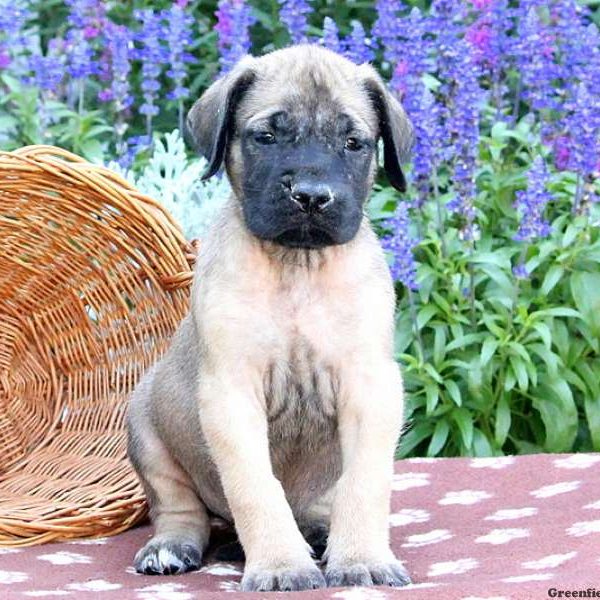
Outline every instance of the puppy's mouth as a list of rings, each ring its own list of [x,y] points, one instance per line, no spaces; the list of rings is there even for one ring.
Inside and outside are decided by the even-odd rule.
[[[289,229],[280,234],[273,239],[274,242],[284,246],[296,248],[317,249],[336,244],[334,238],[326,231],[322,229],[313,227],[308,228],[304,227],[296,227],[298,228]]]

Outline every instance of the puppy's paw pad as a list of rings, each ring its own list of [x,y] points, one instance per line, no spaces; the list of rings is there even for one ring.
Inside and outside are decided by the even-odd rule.
[[[136,555],[134,561],[134,565],[137,572],[149,575],[166,575],[177,574],[199,569],[201,562],[201,551],[199,547],[189,543],[181,543],[173,541],[156,541],[150,540]]]
[[[241,585],[241,591],[247,592],[254,591],[259,591],[263,592],[272,591],[298,591],[323,588],[327,586],[324,576],[318,568],[302,568],[301,569],[285,568],[270,570],[253,571],[245,573]]]
[[[411,583],[410,577],[400,562],[396,561],[395,562],[371,565],[363,563],[355,563],[344,566],[331,566],[327,568],[325,575],[328,587],[365,586],[380,585],[392,587],[402,587]]]

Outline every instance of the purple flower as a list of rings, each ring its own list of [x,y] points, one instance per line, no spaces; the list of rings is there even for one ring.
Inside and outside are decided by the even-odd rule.
[[[80,30],[84,30],[84,37],[88,38],[96,36],[105,12],[104,3],[100,0],[65,0],[65,3],[69,9],[68,21],[72,28]]]
[[[93,59],[94,51],[88,40],[84,37],[83,30],[70,29],[65,36],[66,47],[65,47],[68,59],[67,68],[72,78],[82,80],[98,72],[97,65]]]
[[[401,21],[398,14],[402,7],[400,0],[377,0],[376,4],[377,18],[372,29],[372,34],[379,40],[384,53],[384,58],[392,63],[396,63],[399,58],[397,50],[397,41],[402,30],[401,25]]]
[[[312,9],[306,0],[278,0],[280,6],[279,15],[280,19],[286,26],[293,44],[304,43],[308,41],[307,34],[308,24],[307,15],[311,13]]]
[[[533,110],[537,111],[558,108],[554,94],[555,87],[554,83],[559,75],[559,71],[555,61],[556,43],[555,36],[549,27],[544,23],[540,17],[537,6],[530,6],[533,2],[523,3],[518,16],[517,37],[514,44],[514,50],[517,68],[520,73],[523,86],[523,96]]]
[[[110,88],[103,90],[98,94],[101,101],[114,101],[114,107],[117,112],[122,112],[131,106],[133,98],[130,92],[129,76],[131,69],[131,61],[133,57],[133,35],[127,27],[115,24],[111,22],[108,27],[107,44],[107,49],[110,61],[109,72],[111,83]]]
[[[168,63],[170,66],[167,72],[167,76],[173,81],[174,86],[168,97],[174,100],[180,100],[187,97],[189,91],[183,84],[187,73],[186,64],[194,60],[192,56],[186,49],[192,44],[192,26],[194,22],[193,17],[185,12],[185,8],[177,4],[173,4],[170,10],[166,11],[165,16],[167,22],[166,31],[166,40],[169,50]]]
[[[90,41],[97,36],[105,21],[104,10],[104,4],[99,0],[65,0],[69,10],[68,20],[70,27],[65,37],[66,43],[65,49],[68,57],[68,69],[71,76],[75,79],[83,79],[99,73],[99,64],[94,59],[94,50]]]
[[[526,266],[523,262],[518,262],[512,269],[513,275],[518,279],[527,279],[529,276],[529,272]]]
[[[9,66],[11,62],[11,58],[7,50],[1,47],[0,48],[0,69],[5,69]]]
[[[560,170],[565,170],[569,168],[570,158],[570,145],[571,143],[570,136],[566,135],[559,135],[554,140],[553,147],[554,145],[554,159],[556,168]]]
[[[12,58],[20,54],[25,49],[26,45],[23,33],[26,24],[33,16],[27,0],[0,0],[0,68],[6,68],[12,63]]]
[[[429,69],[430,42],[424,38],[430,27],[429,21],[418,8],[413,8],[408,18],[402,20],[403,28],[402,39],[396,39],[393,52],[397,57],[397,61],[390,86],[404,97],[412,93],[418,98],[422,93],[422,77]]]
[[[473,2],[474,6],[480,11],[476,19],[467,29],[465,33],[465,39],[472,45],[473,55],[476,63],[490,70],[494,79],[500,78],[499,72],[503,61],[509,60],[511,47],[514,40],[507,35],[513,26],[512,16],[513,12],[508,6],[507,0],[488,0],[484,2]]]
[[[354,20],[351,22],[352,28],[351,33],[344,39],[344,52],[345,56],[357,64],[361,64],[371,62],[374,58],[374,52],[372,48],[372,43],[371,39],[367,38],[365,32],[364,28],[359,21]]]
[[[43,91],[50,92],[56,92],[63,81],[65,72],[63,42],[64,41],[56,38],[49,41],[47,55],[34,54],[29,57],[29,68],[32,73],[30,82]]]
[[[428,198],[432,179],[437,171],[439,158],[439,146],[442,134],[440,123],[441,119],[441,108],[434,96],[425,86],[421,86],[420,97],[416,93],[411,93],[406,100],[405,107],[414,127],[414,133],[415,141],[412,154],[413,158],[412,178],[417,189],[417,196],[416,207],[421,208]]]
[[[149,119],[158,114],[159,110],[155,103],[160,87],[159,79],[167,56],[166,47],[162,44],[165,34],[161,15],[149,9],[135,11],[134,15],[141,24],[141,29],[135,38],[140,45],[136,55],[142,64],[142,81],[141,85],[144,101],[138,111]]]
[[[447,206],[448,210],[459,214],[463,220],[461,232],[464,239],[473,241],[475,233],[474,225],[475,215],[474,201],[476,195],[475,172],[478,153],[480,112],[485,94],[478,82],[478,68],[470,51],[469,44],[464,40],[457,40],[454,45],[451,56],[447,57],[446,83],[442,88],[447,94],[446,104],[451,108],[444,110],[444,121],[445,135],[449,141],[448,154],[453,157],[454,167],[453,185],[456,196]]]
[[[411,233],[411,226],[407,203],[399,202],[393,217],[385,223],[385,227],[392,230],[392,234],[382,238],[381,242],[384,249],[391,254],[392,260],[390,268],[393,279],[402,283],[410,290],[415,290],[419,287],[416,281],[416,264],[414,259],[413,250],[418,241]]]
[[[215,29],[218,33],[218,47],[220,54],[221,75],[228,72],[238,60],[248,53],[251,46],[249,30],[256,20],[252,14],[251,9],[243,0],[219,0],[217,13],[217,22]]]
[[[514,204],[515,209],[522,218],[513,240],[527,242],[546,237],[551,233],[551,228],[543,215],[545,207],[552,197],[546,188],[548,177],[546,166],[543,158],[539,155],[534,161],[529,171],[527,179],[527,189],[517,192],[517,198]]]
[[[325,17],[323,25],[323,36],[321,40],[322,45],[331,50],[340,53],[342,50],[342,46],[340,41],[338,28],[334,20],[329,17]]]

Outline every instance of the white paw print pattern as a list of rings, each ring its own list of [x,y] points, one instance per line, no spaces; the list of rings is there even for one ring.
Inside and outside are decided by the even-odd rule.
[[[465,558],[452,561],[441,562],[430,565],[427,575],[429,577],[435,577],[454,574],[463,574],[477,567],[479,563],[478,561],[472,558]]]
[[[219,576],[231,576],[242,575],[242,571],[235,567],[231,565],[223,563],[215,563],[201,569],[196,573],[203,574],[207,574]]]
[[[586,505],[582,508],[587,509],[600,510],[600,500],[593,502]]]
[[[472,505],[492,497],[492,494],[481,490],[462,490],[460,491],[455,491],[447,492],[443,498],[437,504],[444,505]]]
[[[6,547],[7,548],[0,547],[0,555],[7,554],[15,554],[21,552],[23,551],[21,550],[23,549]]]
[[[89,591],[96,592],[109,591],[119,589],[123,586],[121,584],[113,583],[100,579],[79,583],[72,583],[66,586],[68,590],[83,591]]]
[[[142,588],[136,589],[137,594],[136,598],[140,600],[192,600],[193,596],[192,594],[181,590],[185,588],[186,585],[174,583],[163,583],[144,587]]]
[[[538,509],[534,507],[522,507],[524,508],[503,509],[499,509],[494,513],[484,518],[484,520],[498,521],[518,519],[532,516],[537,515]]]
[[[41,555],[37,557],[40,560],[47,561],[55,565],[85,564],[89,564],[93,561],[89,556],[77,553],[65,551],[59,551],[54,553]]]
[[[430,473],[408,472],[394,475],[392,485],[392,489],[396,491],[401,491],[413,488],[430,485]]]
[[[530,492],[531,495],[537,498],[546,498],[574,491],[578,489],[581,483],[580,481],[566,481],[555,484],[547,485]]]
[[[68,543],[75,545],[104,545],[108,543],[108,538],[103,537],[101,538],[94,538],[88,539],[74,540]]]
[[[504,544],[517,539],[529,537],[529,530],[521,528],[509,528],[505,529],[495,529],[483,536],[476,538],[475,543],[484,543],[496,545]]]
[[[514,457],[510,456],[503,456],[501,457],[481,457],[472,459],[469,464],[472,468],[477,468],[502,469],[512,465],[515,461]]]
[[[239,582],[232,580],[226,580],[225,581],[221,581],[218,585],[220,590],[226,592],[238,592],[239,590]]]
[[[413,509],[405,508],[407,509],[402,509],[394,513],[390,514],[389,523],[391,527],[399,527],[414,523],[420,523],[427,522],[430,518],[429,512],[421,509]]]
[[[28,591],[22,592],[24,596],[37,598],[54,597],[70,596],[71,592],[64,590],[33,590],[32,591]]]
[[[537,581],[545,581],[551,579],[554,575],[551,573],[536,573],[538,574],[523,575],[517,576],[513,576],[501,579],[502,582],[511,583],[523,583]]]
[[[29,579],[29,575],[26,573],[15,571],[10,571],[0,570],[0,585],[8,585],[16,583],[21,583]]]
[[[384,600],[387,596],[382,592],[373,588],[363,587],[357,587],[333,593],[331,597],[342,600]]]
[[[568,457],[554,460],[554,465],[559,468],[570,469],[586,469],[600,462],[600,455],[589,454],[585,454],[574,454]]]
[[[449,530],[441,529],[437,529],[426,533],[408,536],[407,541],[403,545],[403,547],[418,547],[441,542],[449,539],[453,537]]]
[[[570,527],[566,530],[568,535],[577,537],[581,537],[587,535],[595,533],[600,533],[600,520],[596,520],[592,521],[588,521],[576,522]]]
[[[575,557],[578,553],[574,551],[564,554],[559,554],[549,555],[537,560],[528,561],[521,563],[522,568],[536,570],[541,570],[555,568]]]

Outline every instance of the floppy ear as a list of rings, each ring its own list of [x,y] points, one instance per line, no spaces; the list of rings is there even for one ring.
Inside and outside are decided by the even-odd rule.
[[[243,65],[251,61],[243,61],[232,72],[213,83],[200,98],[194,104],[187,115],[185,136],[199,153],[206,158],[208,164],[205,172],[202,176],[202,180],[207,179],[217,173],[221,166],[225,157],[227,145],[233,130],[235,113],[240,100],[244,93],[248,89],[255,79],[255,73]]]
[[[379,128],[384,147],[384,168],[391,184],[400,191],[404,192],[406,188],[406,180],[400,164],[408,159],[413,142],[413,128],[398,100],[394,98],[378,75],[373,72],[365,81],[365,86],[379,121]]]

